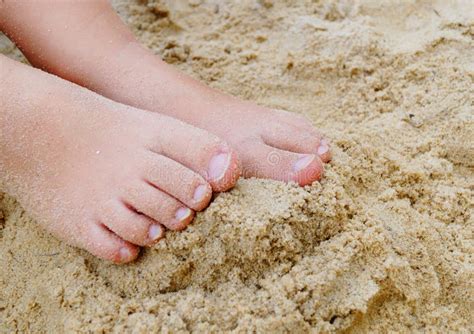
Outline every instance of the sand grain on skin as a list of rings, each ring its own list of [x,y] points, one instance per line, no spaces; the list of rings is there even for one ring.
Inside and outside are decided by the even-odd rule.
[[[241,180],[234,190],[221,196],[183,233],[168,233],[167,238],[130,266],[114,266],[67,246],[49,236],[33,223],[11,197],[0,198],[0,332],[160,332],[217,332],[222,331],[293,332],[390,332],[473,332],[474,286],[473,198],[474,124],[474,10],[468,1],[358,1],[280,1],[162,1],[114,2],[119,12],[145,45],[184,71],[214,87],[270,107],[303,113],[332,140],[334,161],[326,168],[324,182],[303,188],[264,180]],[[0,52],[20,60],[19,52],[3,39],[0,43]]]

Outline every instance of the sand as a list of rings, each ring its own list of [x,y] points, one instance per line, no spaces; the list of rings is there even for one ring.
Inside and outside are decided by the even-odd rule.
[[[470,1],[280,1],[264,0],[228,1],[208,0],[170,1],[114,2],[119,12],[145,45],[184,71],[214,87],[267,106],[304,114],[332,140],[334,156],[322,182],[303,188],[266,180],[241,180],[233,191],[218,196],[185,232],[171,234],[132,265],[116,266],[94,258],[84,251],[69,247],[43,232],[11,197],[0,195],[0,332],[113,332],[117,333],[178,332],[368,332],[474,332],[474,282],[473,197],[474,187],[474,7]],[[21,60],[21,55],[3,37],[0,43],[0,52]]]

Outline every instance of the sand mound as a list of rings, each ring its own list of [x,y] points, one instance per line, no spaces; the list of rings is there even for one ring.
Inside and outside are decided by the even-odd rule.
[[[137,263],[120,267],[97,260],[82,251],[70,248],[42,232],[10,197],[0,199],[0,256],[3,262],[0,277],[0,332],[112,331],[116,332],[199,331],[319,332],[416,331],[474,331],[473,206],[474,178],[474,11],[469,1],[447,2],[299,1],[289,6],[282,1],[163,1],[115,2],[117,9],[144,43],[176,66],[213,86],[264,105],[306,114],[333,141],[334,157],[322,183],[303,188],[262,180],[242,180],[232,192],[223,194],[183,233],[169,233],[165,241],[146,251]],[[19,53],[2,39],[0,51],[18,59]]]

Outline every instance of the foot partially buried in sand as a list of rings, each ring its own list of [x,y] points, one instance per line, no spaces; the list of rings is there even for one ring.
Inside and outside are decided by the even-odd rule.
[[[138,246],[149,246],[164,236],[165,229],[180,230],[190,223],[196,211],[204,209],[209,203],[213,191],[225,191],[234,186],[239,176],[269,178],[307,185],[322,178],[323,164],[331,159],[328,144],[304,117],[290,113],[260,107],[213,90],[180,73],[140,46],[107,2],[102,1],[65,3],[45,2],[1,4],[0,28],[16,42],[33,65],[90,89],[113,100],[108,99],[68,82],[0,57],[1,108],[0,113],[0,186],[15,197],[52,233],[71,244],[81,247],[100,257],[118,262],[129,262],[138,255]]]
[[[195,212],[208,206],[213,191],[224,191],[234,186],[240,172],[236,155],[226,143],[210,133],[169,117],[140,110],[111,101],[76,85],[0,56],[0,184],[10,194],[14,195],[51,233],[72,244],[86,249],[97,256],[119,262],[128,262],[137,256],[139,246],[151,245],[163,236],[165,229],[180,230],[190,223]]]

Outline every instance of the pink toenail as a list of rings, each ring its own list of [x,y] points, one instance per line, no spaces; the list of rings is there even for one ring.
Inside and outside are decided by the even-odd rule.
[[[329,151],[329,147],[326,145],[322,145],[318,147],[317,153],[320,155],[322,155],[328,152]]]
[[[326,154],[329,150],[329,142],[324,138],[320,140],[320,145],[317,150],[318,155],[322,155]]]
[[[176,213],[175,218],[180,222],[185,220],[191,216],[192,214],[192,210],[188,208],[181,208],[176,211]]]
[[[122,248],[121,248],[119,252],[120,254],[120,259],[123,263],[124,262],[128,261],[131,257],[132,255],[129,249],[124,247]]]
[[[198,185],[200,186],[196,187],[193,198],[196,203],[198,203],[202,202],[205,198],[207,194],[208,190],[208,187],[205,185]]]
[[[302,170],[308,166],[315,158],[315,156],[313,155],[307,155],[303,156],[295,162],[293,166],[293,170],[294,172],[298,172]]]
[[[149,229],[149,233],[148,234],[150,239],[154,241],[160,238],[161,237],[163,232],[161,227],[158,225],[151,225]]]
[[[209,178],[212,180],[217,181],[221,179],[225,174],[229,166],[231,158],[231,155],[228,153],[219,153],[212,158],[209,164]]]

